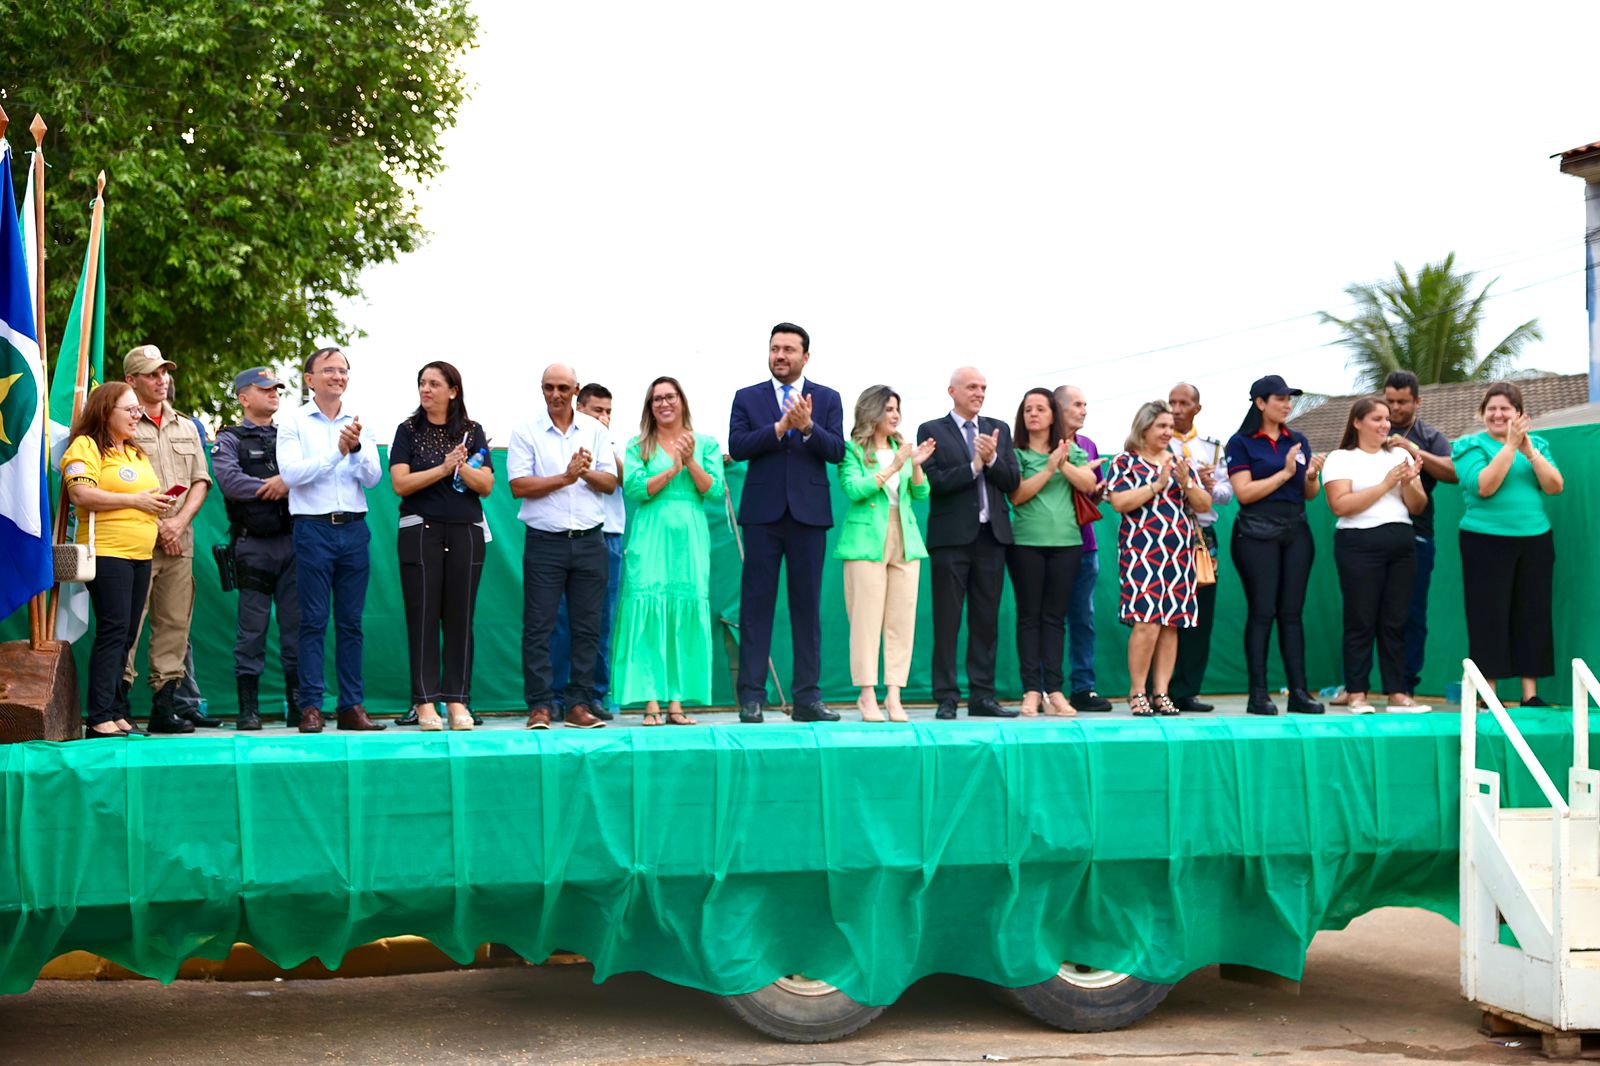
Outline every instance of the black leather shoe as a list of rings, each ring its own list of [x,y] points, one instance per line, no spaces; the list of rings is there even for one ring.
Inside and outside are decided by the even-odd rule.
[[[259,731],[263,728],[258,709],[252,708],[250,709],[241,709],[235,720],[236,731]]]
[[[1303,689],[1292,689],[1288,697],[1288,709],[1289,713],[1310,714],[1322,714],[1326,712],[1324,706],[1313,698],[1309,692]]]
[[[610,721],[614,720],[614,713],[605,707],[598,704],[594,704],[589,706],[589,711],[592,716],[603,721]]]
[[[397,726],[417,726],[419,723],[419,718],[415,706],[408,709],[406,713],[395,720],[394,724]]]
[[[954,720],[957,716],[958,705],[956,699],[944,699],[939,702],[936,711],[935,718],[942,720]]]
[[[209,716],[199,709],[199,708],[189,710],[179,711],[179,716],[199,728],[218,728],[223,724],[221,719]]]
[[[739,722],[749,724],[760,724],[764,722],[763,708],[761,703],[754,701],[740,703]]]
[[[84,739],[125,739],[129,734],[123,732],[119,729],[108,732],[99,731],[90,726],[86,725],[84,728]]]
[[[1179,711],[1185,713],[1207,713],[1215,710],[1214,705],[1203,701],[1195,697],[1185,697],[1173,700],[1174,704]]]
[[[795,706],[791,714],[791,720],[798,722],[834,722],[840,720],[840,714],[831,710],[822,700],[815,703]]]
[[[474,724],[474,726],[482,726],[484,721],[482,717],[469,709],[469,713]]]
[[[992,697],[982,697],[969,702],[968,717],[981,717],[1014,718],[1018,716],[1018,709],[1004,706]]]
[[[1069,703],[1079,712],[1092,713],[1110,712],[1112,708],[1112,703],[1092,690],[1083,690],[1070,694]]]
[[[178,680],[170,681],[159,690],[153,698],[152,709],[147,728],[151,734],[186,734],[195,732],[195,725],[177,711],[175,703]]]
[[[1254,691],[1249,694],[1246,707],[1247,713],[1255,715],[1267,715],[1274,716],[1280,713],[1279,709],[1264,691]]]

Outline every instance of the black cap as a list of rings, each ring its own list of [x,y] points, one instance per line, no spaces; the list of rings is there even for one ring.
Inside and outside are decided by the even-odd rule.
[[[1258,379],[1253,383],[1250,389],[1250,395],[1251,399],[1285,395],[1294,396],[1299,396],[1303,394],[1302,390],[1289,387],[1281,376],[1275,375],[1269,375]]]

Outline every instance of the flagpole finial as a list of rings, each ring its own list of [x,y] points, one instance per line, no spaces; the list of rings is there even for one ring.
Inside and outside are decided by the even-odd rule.
[[[98,172],[97,181],[97,196],[102,196],[106,183],[106,176],[104,170]]]
[[[0,107],[0,137],[4,137],[9,124],[9,118],[2,107]]]
[[[29,129],[35,139],[36,148],[42,149],[42,142],[45,134],[48,130],[48,127],[40,114],[36,113],[29,127]]]

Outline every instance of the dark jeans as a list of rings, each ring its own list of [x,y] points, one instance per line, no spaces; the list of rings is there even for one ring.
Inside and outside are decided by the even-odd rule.
[[[600,642],[595,671],[594,693],[597,701],[609,705],[608,695],[610,687],[611,665],[610,645],[613,615],[621,578],[623,558],[623,534],[605,533],[608,569],[606,595],[602,610]],[[570,676],[570,646],[571,636],[567,602],[564,595],[558,613],[551,645],[551,658],[553,686],[557,694],[557,702],[561,702],[560,694],[568,684]]]
[[[130,560],[101,555],[96,558],[96,579],[86,584],[96,619],[96,633],[89,657],[86,699],[87,723],[92,726],[116,719],[116,696],[128,656],[138,637],[138,629],[149,587],[152,564],[150,560]]]
[[[1061,692],[1064,686],[1063,661],[1066,640],[1065,619],[1080,565],[1082,546],[1040,547],[1013,544],[1007,551],[1007,563],[1016,603],[1016,637],[1022,692]]]
[[[1404,669],[1407,681],[1406,692],[1413,695],[1420,686],[1427,635],[1427,612],[1428,598],[1436,554],[1436,544],[1432,536],[1414,535],[1416,566],[1408,610]]]
[[[966,660],[969,701],[995,696],[995,665],[999,607],[1004,581],[1006,547],[997,541],[987,524],[982,524],[975,539],[968,544],[930,549],[934,634],[933,663],[933,694],[936,700],[957,700],[960,692],[956,666],[956,651],[964,606],[967,624],[967,651]]]
[[[398,531],[398,558],[407,625],[412,704],[444,702],[470,703],[470,684],[473,652],[475,603],[485,557],[483,527],[475,523],[422,521],[402,526]]]
[[[1070,678],[1070,691],[1074,693],[1093,690],[1095,686],[1095,650],[1094,593],[1100,567],[1097,549],[1083,548],[1068,611]]]
[[[362,621],[370,569],[369,552],[370,532],[364,520],[337,525],[298,517],[294,522],[293,539],[296,558],[296,580],[301,611],[298,643],[299,707],[321,709],[325,688],[325,635],[331,610],[335,627],[337,699],[335,708],[347,708],[363,703],[362,653],[363,645]]]
[[[1196,585],[1197,611],[1196,626],[1178,629],[1178,647],[1174,670],[1169,684],[1168,693],[1173,700],[1192,699],[1202,692],[1209,655],[1209,650],[1216,608],[1217,584]],[[1202,533],[1214,559],[1220,567],[1220,556],[1214,525],[1202,526]]]
[[[1302,521],[1287,539],[1280,541],[1243,537],[1236,526],[1231,540],[1231,557],[1246,594],[1248,613],[1243,637],[1249,687],[1252,692],[1267,692],[1266,660],[1273,624],[1277,624],[1279,645],[1290,689],[1307,688],[1303,615],[1308,580],[1315,552],[1310,527]]]
[[[530,528],[526,530],[523,564],[524,602],[523,631],[523,664],[526,707],[552,709],[554,696],[551,666],[551,639],[560,602],[565,595],[569,606],[571,629],[571,675],[565,691],[565,706],[593,703],[593,689],[607,579],[607,551],[603,534],[598,530],[577,538]]]
[[[1343,655],[1345,688],[1349,692],[1368,693],[1375,637],[1382,689],[1386,693],[1404,692],[1408,675],[1404,669],[1407,611],[1415,573],[1415,537],[1410,523],[1394,522],[1367,529],[1336,529],[1334,551],[1343,599]]]
[[[1555,673],[1552,614],[1555,555],[1552,532],[1530,537],[1501,536],[1460,531],[1460,552],[1464,575],[1465,610],[1468,633],[1469,654],[1486,678],[1545,677]]]
[[[292,534],[262,537],[243,535],[236,540],[235,557],[239,585],[238,628],[234,652],[236,676],[259,677],[264,671],[268,629],[276,605],[279,635],[281,666],[286,677],[297,674],[300,615]],[[287,693],[290,699],[298,698],[297,693]]]

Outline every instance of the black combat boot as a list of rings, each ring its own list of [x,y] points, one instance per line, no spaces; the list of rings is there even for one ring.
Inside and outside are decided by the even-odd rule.
[[[262,723],[259,712],[259,676],[241,676],[236,677],[238,700],[238,714],[236,720],[236,731],[258,731],[262,729]]]
[[[285,671],[286,701],[286,710],[285,723],[288,728],[297,728],[302,720],[298,700],[298,676],[296,671]]]
[[[153,701],[148,727],[149,732],[155,734],[186,734],[195,732],[195,725],[178,713],[176,706],[176,692],[180,681],[174,680],[169,682],[156,692]]]

